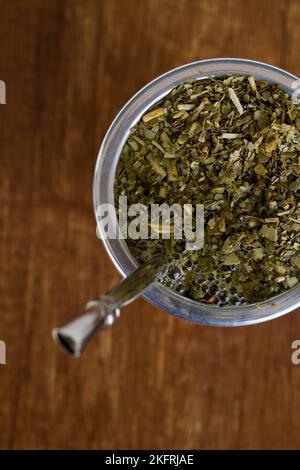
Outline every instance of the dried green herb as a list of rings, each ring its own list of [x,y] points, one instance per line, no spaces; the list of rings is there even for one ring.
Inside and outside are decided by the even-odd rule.
[[[180,84],[152,109],[145,113],[139,123],[132,128],[119,160],[115,180],[116,205],[120,195],[127,195],[129,204],[138,202],[147,206],[153,203],[205,204],[205,240],[203,250],[184,252],[185,241],[172,240],[128,240],[129,249],[141,261],[158,252],[163,252],[173,258],[169,270],[161,281],[166,286],[185,296],[198,301],[221,305],[232,305],[262,301],[296,285],[300,278],[300,109],[278,85],[256,80],[252,77],[222,76]]]

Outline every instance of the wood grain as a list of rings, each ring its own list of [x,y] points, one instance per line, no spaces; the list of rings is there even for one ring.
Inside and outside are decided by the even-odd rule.
[[[300,316],[295,313],[269,323],[246,328],[230,329],[200,327],[172,317],[139,300],[127,308],[114,328],[99,336],[77,362],[67,357],[52,343],[51,329],[78,312],[87,299],[111,287],[119,277],[96,236],[91,201],[92,174],[99,146],[107,128],[117,111],[139,88],[158,75],[180,64],[211,57],[232,56],[262,60],[300,74],[299,1],[263,0],[149,0],[9,0],[0,0],[0,79],[7,83],[7,105],[0,105],[0,221],[0,337],[7,343],[7,364],[0,367],[0,448],[90,448],[162,448],[229,449],[236,448],[300,448],[300,368],[291,364],[291,342],[300,337]]]

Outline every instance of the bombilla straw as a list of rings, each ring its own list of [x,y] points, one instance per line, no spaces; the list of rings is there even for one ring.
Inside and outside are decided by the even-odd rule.
[[[81,353],[95,333],[99,330],[105,329],[113,324],[120,314],[120,309],[136,299],[149,284],[154,281],[156,277],[164,271],[167,265],[166,259],[160,254],[154,256],[149,260],[139,267],[130,275],[115,286],[106,294],[101,296],[97,299],[88,302],[80,316],[74,320],[61,327],[55,328],[52,333],[54,340],[64,348],[64,350],[74,357],[79,357]]]

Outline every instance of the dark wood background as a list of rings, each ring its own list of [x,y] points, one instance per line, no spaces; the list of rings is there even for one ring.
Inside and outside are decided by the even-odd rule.
[[[111,287],[120,278],[96,236],[91,200],[91,185],[94,166],[100,143],[111,121],[120,108],[141,86],[171,68],[199,59],[227,56],[262,60],[300,75],[300,2],[296,0],[99,0],[0,0],[0,79],[7,83],[7,105],[0,105],[0,154],[1,160],[0,215],[0,338],[7,343],[7,364],[0,366],[0,448],[129,448],[219,448],[300,448],[300,368],[291,364],[291,342],[300,337],[300,312],[257,326],[235,329],[225,329],[196,326],[157,310],[141,299],[129,306],[115,326],[95,339],[81,359],[75,361],[64,355],[52,342],[51,329],[79,312],[86,300]]]

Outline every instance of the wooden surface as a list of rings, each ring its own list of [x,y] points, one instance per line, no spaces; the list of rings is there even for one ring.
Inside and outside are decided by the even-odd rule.
[[[0,77],[7,85],[7,105],[0,105],[0,149],[1,167],[0,208],[0,338],[7,343],[7,365],[0,365],[0,448],[124,448],[219,448],[300,448],[300,368],[291,364],[291,342],[300,337],[300,311],[263,325],[234,329],[225,329],[196,326],[157,310],[141,299],[128,307],[114,328],[97,337],[79,361],[66,357],[52,342],[51,329],[77,313],[88,299],[109,288],[120,278],[96,236],[91,201],[91,183],[98,148],[109,124],[122,105],[144,84],[169,69],[198,59],[227,56],[249,58],[265,61],[300,75],[300,2],[296,0],[219,0],[81,0],[0,0]]]

